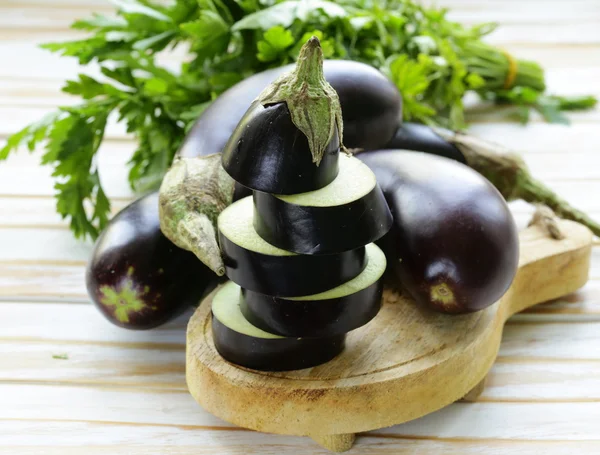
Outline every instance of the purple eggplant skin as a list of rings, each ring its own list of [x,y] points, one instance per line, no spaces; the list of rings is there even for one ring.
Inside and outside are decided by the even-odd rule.
[[[380,150],[358,155],[375,173],[394,218],[394,226],[379,243],[386,254],[390,269],[416,301],[443,313],[466,313],[482,310],[500,299],[512,283],[518,266],[519,240],[515,222],[503,197],[486,179],[467,166],[442,157],[400,150]]]
[[[394,150],[400,149],[405,150],[417,151],[444,157],[466,164],[466,160],[463,154],[457,147],[436,134],[434,130],[427,125],[405,122],[397,130],[394,135],[384,148]]]
[[[343,142],[346,147],[370,150],[382,148],[391,140],[401,121],[402,99],[395,85],[375,68],[362,63],[343,60],[325,60],[324,65],[324,76],[337,92],[340,100],[344,125]],[[179,152],[181,156],[196,156],[220,152],[227,143],[232,133],[252,103],[264,89],[279,76],[292,69],[293,64],[261,72],[249,77],[230,88],[218,97],[202,114],[191,129]]]
[[[135,201],[120,212],[98,239],[86,271],[87,290],[94,304],[109,321],[120,327],[131,329],[150,329],[161,325],[175,317],[191,305],[195,305],[218,284],[218,277],[192,254],[173,245],[160,231],[158,208],[158,193],[152,193]]]

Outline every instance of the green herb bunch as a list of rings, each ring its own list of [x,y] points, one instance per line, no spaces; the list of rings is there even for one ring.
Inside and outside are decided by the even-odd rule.
[[[249,75],[295,61],[302,44],[312,35],[320,37],[325,58],[358,60],[378,68],[392,79],[402,93],[404,119],[459,129],[465,126],[462,97],[469,91],[475,91],[484,99],[517,105],[522,121],[527,121],[530,109],[536,109],[549,121],[566,121],[560,111],[587,108],[596,104],[592,97],[569,99],[546,95],[542,68],[531,62],[518,61],[480,40],[495,27],[488,23],[469,28],[446,19],[446,10],[419,6],[414,0],[345,0],[336,2],[320,0],[176,0],[169,3],[146,0],[112,0],[117,7],[116,16],[94,15],[90,18],[76,21],[71,27],[91,33],[89,38],[62,43],[44,44],[45,49],[78,59],[81,64],[98,63],[103,77],[96,79],[83,74],[65,84],[62,91],[81,97],[81,104],[61,108],[10,137],[0,153],[1,160],[23,144],[32,152],[40,142],[46,142],[42,164],[53,166],[58,212],[69,221],[76,237],[96,237],[109,220],[110,204],[101,185],[95,157],[102,140],[109,115],[115,115],[137,139],[138,146],[130,161],[129,179],[133,190],[142,191],[156,187],[169,166],[189,126],[216,96]],[[157,54],[182,45],[189,56],[176,73],[157,64]]]

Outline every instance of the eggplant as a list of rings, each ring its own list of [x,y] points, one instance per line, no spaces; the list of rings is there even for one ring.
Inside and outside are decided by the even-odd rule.
[[[391,227],[393,220],[385,199],[372,171],[356,158],[343,155],[340,159],[340,172],[337,178],[329,185],[319,190],[290,196],[273,195],[261,192],[254,192],[254,228],[263,239],[279,248],[302,254],[333,254],[358,248],[381,238]]]
[[[240,184],[254,190],[279,194],[294,194],[316,190],[330,184],[338,174],[338,160],[340,144],[337,128],[317,167],[313,161],[307,137],[293,123],[288,106],[284,102],[264,107],[258,99],[250,107],[231,136],[230,140],[223,150],[223,166],[230,176]]]
[[[357,277],[337,287],[318,294],[292,298],[274,297],[243,289],[240,309],[245,319],[255,326],[268,332],[284,336],[321,337],[349,332],[366,324],[376,316],[381,306],[383,283],[382,277],[386,268],[386,259],[381,249],[374,244],[366,245],[367,267]]]
[[[223,151],[222,165],[233,179],[243,185],[254,190],[279,194],[295,194],[319,189],[331,183],[337,177],[339,152],[342,141],[342,113],[338,95],[325,78],[323,68],[323,55],[319,39],[313,35],[301,49],[296,66],[264,89],[252,104],[235,129]]]
[[[323,65],[325,78],[338,94],[342,111],[344,144],[348,147],[369,150],[383,148],[390,141],[397,129],[401,119],[401,97],[395,85],[378,70],[366,64],[344,60],[325,60]],[[252,103],[266,87],[283,74],[293,69],[294,64],[268,70],[249,77],[230,88],[218,97],[202,114],[190,130],[179,152],[181,157],[192,157],[220,152],[229,140],[232,133]]]
[[[224,359],[232,363],[252,369],[271,371],[294,370],[312,367],[327,362],[342,352],[345,341],[345,334],[330,335],[318,338],[294,338],[283,337],[266,332],[250,324],[243,316],[240,309],[241,290],[239,286],[232,282],[226,282],[212,297],[212,331],[215,347]]]
[[[322,292],[342,284],[358,276],[364,269],[367,263],[364,247],[335,254],[314,256],[297,254],[280,249],[268,243],[257,234],[252,225],[253,209],[252,197],[247,197],[228,206],[218,217],[218,235],[227,276],[237,284],[245,288],[268,295],[293,297]]]
[[[383,149],[397,150],[401,149],[422,152],[444,157],[467,165],[466,157],[455,145],[441,137],[430,127],[426,125],[406,122],[399,127],[392,138]]]
[[[489,181],[465,165],[440,157],[415,152],[383,150],[358,155],[360,159],[373,170],[383,191],[394,218],[394,226],[380,242],[393,272],[415,300],[436,310],[447,313],[463,313],[481,310],[494,303],[506,292],[513,280],[518,266],[519,246],[517,229],[511,213],[503,197]]]
[[[217,277],[191,253],[175,247],[167,238],[160,234],[158,212],[158,193],[152,193],[132,203],[118,214],[98,239],[86,270],[86,281],[88,293],[96,306],[107,319],[118,326],[131,329],[148,329],[159,326],[173,318],[190,305],[195,304],[217,284]]]

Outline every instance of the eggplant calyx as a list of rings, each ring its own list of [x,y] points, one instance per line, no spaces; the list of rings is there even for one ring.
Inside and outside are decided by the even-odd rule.
[[[144,297],[147,292],[145,290],[142,292],[134,286],[133,281],[129,278],[133,272],[133,268],[130,267],[127,278],[116,287],[105,285],[100,287],[99,290],[101,295],[99,299],[102,305],[112,312],[114,316],[120,323],[125,324],[130,322],[130,316],[134,316],[150,309],[152,310],[156,309],[144,302]]]
[[[224,275],[225,269],[216,234],[216,221],[220,212],[232,202],[234,182],[222,168],[220,153],[199,158],[183,158],[176,161],[165,176],[159,192],[159,211],[161,232],[178,247],[192,252],[207,266],[219,276]]]
[[[340,149],[345,150],[343,143],[343,127],[341,106],[337,92],[325,79],[323,71],[323,55],[319,39],[313,35],[301,49],[296,66],[294,70],[278,78],[259,95],[258,100],[265,106],[285,102],[290,113],[291,119],[295,126],[307,137],[313,161],[318,167],[328,146],[335,134],[339,134]]]

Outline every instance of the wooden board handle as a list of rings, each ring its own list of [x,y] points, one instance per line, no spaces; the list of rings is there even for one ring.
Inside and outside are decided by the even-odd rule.
[[[537,304],[560,297],[573,292],[583,286],[588,281],[591,254],[592,234],[586,227],[575,222],[560,220],[558,224],[564,235],[564,239],[558,240],[552,239],[544,228],[539,226],[531,226],[520,233],[520,254],[519,269],[511,287],[502,300],[504,304],[502,308],[504,320],[517,313]]]

